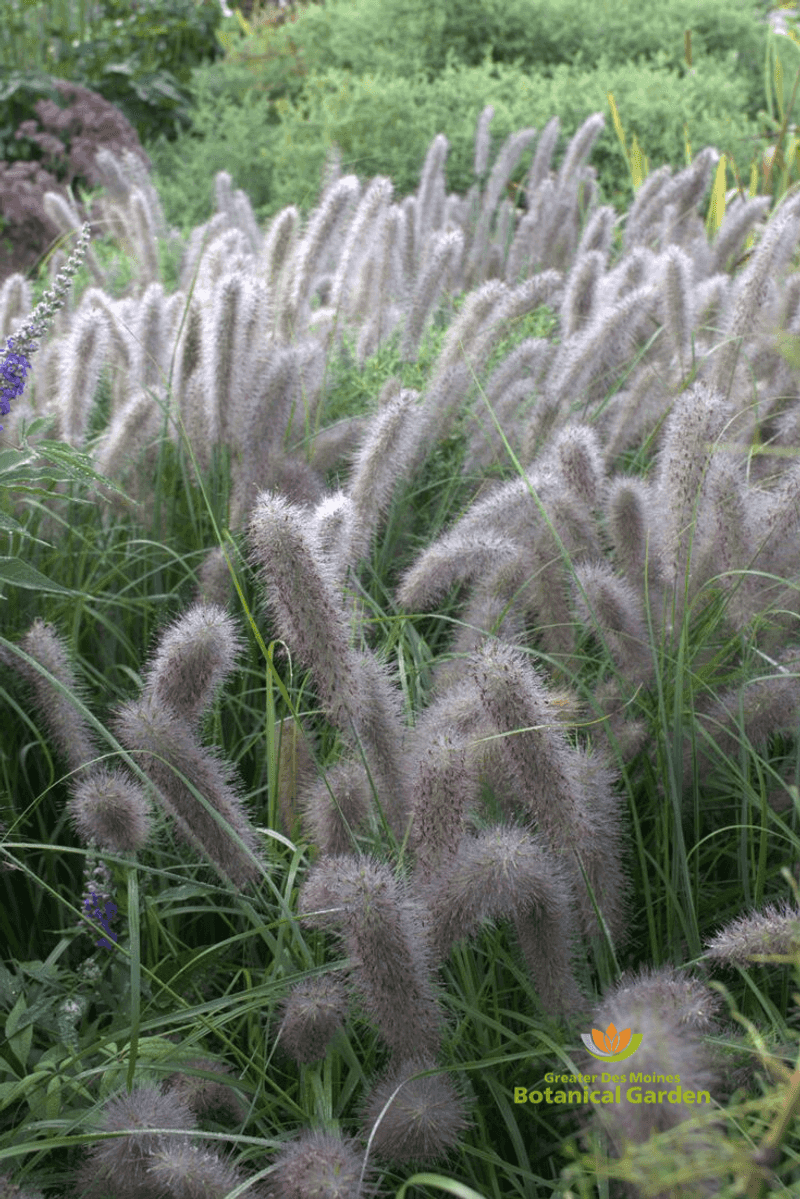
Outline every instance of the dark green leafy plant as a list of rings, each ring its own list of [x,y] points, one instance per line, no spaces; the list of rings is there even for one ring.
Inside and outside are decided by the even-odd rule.
[[[78,31],[69,20],[55,20],[50,14],[43,37],[31,37],[31,13],[14,15],[0,34],[1,57],[24,72],[33,70],[45,75],[53,74],[87,85],[121,108],[143,138],[162,132],[173,138],[187,123],[192,100],[190,85],[192,69],[199,63],[219,57],[224,52],[215,36],[223,15],[215,0],[135,0],[131,3],[103,0],[98,16]],[[0,125],[7,126],[20,112],[0,110]],[[15,90],[15,109],[25,101],[24,91]],[[23,119],[33,114],[29,110],[22,113]]]

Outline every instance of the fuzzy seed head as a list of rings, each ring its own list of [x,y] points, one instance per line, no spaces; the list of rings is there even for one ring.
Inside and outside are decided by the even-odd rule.
[[[237,656],[242,652],[243,645],[233,620],[222,608],[210,603],[194,605],[163,633],[145,676],[145,692],[195,727],[212,702],[216,691],[235,668]]]
[[[297,1063],[307,1063],[324,1059],[330,1039],[342,1027],[348,1007],[346,990],[342,982],[330,975],[304,981],[293,988],[284,1005],[284,1015],[279,1036],[280,1045]]]
[[[106,1103],[100,1124],[102,1132],[125,1132],[129,1135],[101,1140],[90,1147],[88,1156],[79,1173],[79,1194],[104,1194],[109,1190],[122,1199],[159,1199],[163,1192],[148,1178],[147,1167],[152,1156],[176,1138],[161,1130],[195,1131],[196,1125],[189,1108],[176,1096],[163,1093],[159,1088],[147,1086],[114,1097]]]
[[[277,1155],[274,1168],[269,1178],[276,1199],[350,1199],[360,1199],[364,1192],[360,1186],[363,1158],[354,1141],[318,1131],[304,1130],[295,1141],[287,1143]]]
[[[353,669],[349,630],[333,573],[317,547],[310,531],[307,513],[277,495],[264,491],[259,496],[251,517],[249,535],[254,563],[262,568],[270,605],[282,636],[314,675],[316,687],[332,722],[346,731],[358,707],[358,682]]]
[[[450,1079],[441,1073],[414,1079],[414,1074],[431,1069],[433,1062],[417,1059],[406,1062],[378,1084],[370,1096],[365,1109],[365,1134],[375,1129],[371,1147],[377,1156],[400,1163],[413,1162],[421,1165],[436,1162],[458,1145],[462,1133],[469,1127],[464,1102]],[[391,1104],[378,1123],[384,1108],[391,1098]],[[400,1091],[392,1097],[399,1085]]]
[[[671,1074],[679,1076],[683,1089],[708,1090],[713,1095],[717,1082],[716,1071],[710,1052],[702,1038],[713,1030],[719,999],[698,980],[669,966],[646,970],[633,977],[624,976],[593,1013],[591,1026],[603,1030],[612,1022],[618,1029],[630,1028],[644,1037],[636,1055],[637,1070],[645,1074],[663,1074],[667,1062]],[[609,1108],[603,1113],[617,1143],[627,1140],[642,1144],[654,1132],[673,1127],[694,1115],[694,1106],[664,1102],[657,1104],[623,1103]],[[629,1064],[625,1059],[618,1061],[603,1061],[603,1068],[611,1075],[627,1074]]]
[[[432,984],[430,952],[419,907],[385,865],[365,858],[341,857],[321,860],[310,872],[300,895],[300,911],[306,913],[325,911],[330,913],[313,922],[341,928],[355,980],[367,1014],[373,1019],[390,1049],[403,1056],[422,1050],[435,1054],[440,1041],[440,1015]]]
[[[760,911],[739,917],[727,924],[706,943],[706,956],[714,960],[734,964],[747,964],[759,955],[788,955],[796,952],[800,946],[800,911],[786,900],[776,904],[768,904]]]
[[[543,849],[530,834],[519,828],[498,826],[463,839],[455,857],[425,891],[432,913],[433,935],[438,952],[444,957],[454,941],[474,933],[484,922],[510,918],[515,922],[520,943],[542,1004],[550,1013],[561,1014],[574,1008],[580,996],[571,965],[574,918],[574,900],[567,877],[557,857]]]
[[[134,854],[146,844],[150,831],[150,805],[141,787],[120,771],[97,766],[85,777],[76,782],[68,804],[68,808],[80,837],[85,843],[93,839],[98,846],[121,854]]]
[[[149,1157],[146,1166],[148,1183],[164,1191],[173,1199],[222,1199],[243,1181],[238,1171],[229,1163],[218,1157],[212,1149],[186,1139],[172,1138]],[[248,1196],[253,1192],[247,1190],[242,1193]]]
[[[210,1119],[220,1123],[239,1123],[244,1117],[243,1107],[232,1087],[225,1082],[211,1080],[181,1071],[170,1076],[165,1085],[178,1099],[188,1107],[198,1121]],[[225,1076],[230,1074],[230,1069],[225,1063],[212,1059],[197,1058],[186,1062],[184,1069]]]
[[[37,706],[60,752],[67,761],[71,770],[79,769],[98,755],[93,735],[89,727],[70,701],[33,667],[15,658],[18,668],[33,688]],[[21,642],[22,648],[48,671],[68,692],[82,698],[82,692],[65,643],[52,626],[37,618]]]
[[[151,694],[145,694],[142,699],[122,705],[115,714],[114,727],[122,744],[132,753],[157,789],[159,801],[176,822],[181,835],[203,853],[207,854],[224,877],[241,886],[258,878],[260,858],[256,836],[234,784],[232,766],[198,743],[190,726]],[[181,775],[188,779],[225,823],[218,822],[182,780]],[[245,849],[226,831],[225,824],[234,830]]]

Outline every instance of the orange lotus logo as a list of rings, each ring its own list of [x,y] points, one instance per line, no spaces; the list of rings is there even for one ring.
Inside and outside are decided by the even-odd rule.
[[[633,1034],[630,1028],[619,1030],[611,1022],[604,1032],[598,1029],[592,1029],[592,1034],[581,1034],[582,1043],[593,1057],[603,1060],[622,1060],[631,1056],[638,1050],[642,1040],[642,1034]]]

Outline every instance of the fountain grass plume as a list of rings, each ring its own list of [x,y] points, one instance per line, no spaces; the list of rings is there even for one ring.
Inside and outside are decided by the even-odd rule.
[[[755,675],[737,687],[725,690],[701,705],[698,714],[697,752],[707,764],[736,760],[742,752],[743,743],[762,751],[766,749],[770,738],[780,732],[789,733],[795,729],[800,715],[800,646],[784,647],[772,663],[775,673]],[[691,769],[691,757],[687,752],[687,770]]]
[[[566,149],[557,178],[557,184],[559,191],[563,190],[567,184],[577,172],[590,153],[594,144],[605,126],[605,117],[603,113],[599,112],[588,116],[582,124],[573,135]]]
[[[117,708],[113,725],[119,740],[136,759],[156,788],[156,797],[175,822],[178,830],[185,840],[210,859],[219,872],[239,888],[259,878],[263,868],[257,837],[233,781],[233,767],[199,744],[190,725],[151,691],[146,691],[140,700],[126,703]]]
[[[231,1162],[217,1155],[210,1144],[199,1143],[188,1139],[171,1138],[152,1153],[146,1162],[146,1181],[142,1189],[142,1199],[148,1194],[167,1195],[171,1199],[223,1199],[244,1182],[242,1174]],[[249,1186],[239,1193],[249,1197],[256,1194]]]
[[[741,338],[749,336],[771,291],[771,280],[789,265],[800,231],[797,219],[800,197],[794,196],[785,199],[773,213],[760,238],[743,273],[736,279],[727,309],[724,314],[720,331],[721,341],[713,357],[709,385],[724,395],[728,394],[740,348]]]
[[[380,520],[386,513],[399,484],[407,475],[416,455],[418,434],[416,391],[403,390],[381,408],[370,423],[352,467],[348,488],[353,510],[352,515],[353,522],[347,556],[348,563],[353,565],[368,553]]]
[[[573,894],[569,878],[558,853],[546,848],[521,827],[496,826],[462,838],[455,854],[447,858],[425,888],[425,898],[431,912],[432,938],[436,954],[444,960],[455,942],[476,932],[483,923],[505,919],[513,920],[538,998],[547,1013],[561,1018],[584,1004],[572,967],[574,941]]]
[[[660,209],[662,196],[672,177],[672,168],[666,164],[650,173],[637,190],[633,202],[628,211],[623,239],[623,248],[625,255],[644,241],[649,223],[653,214]]]
[[[480,180],[487,172],[490,152],[490,125],[496,109],[491,105],[487,105],[482,111],[478,119],[476,132],[473,173]]]
[[[541,134],[533,160],[526,179],[524,189],[530,211],[533,194],[548,178],[553,154],[560,134],[560,120],[559,116],[554,116],[547,124]]]
[[[542,844],[563,860],[575,892],[584,934],[597,933],[596,903],[613,937],[621,938],[625,929],[625,885],[618,857],[620,838],[619,800],[613,793],[611,773],[599,757],[590,757],[569,746],[543,682],[522,650],[489,640],[473,658],[470,680],[489,722],[497,734],[502,757],[513,780],[513,796],[535,822]]]
[[[133,469],[145,451],[159,439],[163,425],[163,418],[150,393],[146,391],[135,391],[113,416],[111,422],[94,447],[93,456],[97,470],[109,478],[121,479]],[[108,500],[120,507],[129,508],[128,497],[121,497],[118,492],[111,492]],[[137,501],[134,497],[130,497],[134,505]]]
[[[166,340],[165,318],[166,318],[164,286],[159,280],[147,287],[140,301],[137,314],[136,346],[134,372],[138,385],[143,388],[156,388],[161,382],[161,373],[163,346]]]
[[[547,178],[532,192],[525,192],[528,196],[528,211],[520,222],[508,253],[506,268],[506,279],[510,284],[527,275],[546,256],[545,237],[547,214],[556,202],[557,195],[555,180]]]
[[[374,1022],[387,1046],[402,1059],[421,1052],[435,1057],[440,1047],[442,1021],[432,980],[432,961],[421,906],[386,865],[365,857],[343,856],[321,859],[308,874],[302,888],[299,908],[305,924],[340,929],[349,960],[353,981],[367,1015]]]
[[[403,695],[388,667],[369,649],[356,654],[354,660],[362,698],[362,707],[355,729],[359,743],[377,791],[377,800],[392,830],[401,839],[405,835],[411,802],[404,752],[405,730],[403,714]]]
[[[535,521],[537,510],[531,492],[536,486],[532,476],[512,479],[492,488],[488,495],[478,500],[436,541],[423,551],[401,579],[397,591],[397,602],[404,607],[430,607],[454,582],[483,575],[493,566],[514,560],[519,554],[519,545],[514,537],[519,523]]]
[[[278,1044],[297,1064],[305,1064],[322,1060],[326,1054],[330,1041],[343,1024],[348,1012],[347,987],[342,979],[331,974],[307,979],[292,988],[283,1006],[283,1017],[278,1036]]]
[[[331,722],[353,743],[362,749],[386,817],[397,835],[403,836],[408,804],[401,758],[403,734],[401,695],[372,651],[356,651],[350,647],[351,634],[335,572],[318,542],[317,533],[302,510],[269,493],[260,494],[249,525],[253,561],[261,567],[269,603],[282,636],[312,674],[317,692]]]
[[[151,833],[150,803],[141,786],[120,770],[96,766],[74,783],[67,807],[78,834],[85,843],[94,840],[100,848],[122,854],[134,854],[146,844]]]
[[[350,642],[350,630],[333,572],[310,533],[307,514],[278,495],[261,492],[250,517],[249,534],[253,564],[261,568],[269,604],[281,635],[313,675],[318,693],[332,722],[343,732],[349,731],[351,722],[357,724],[361,706],[361,693]]]
[[[300,802],[303,826],[311,842],[324,854],[334,855],[352,852],[357,844],[355,834],[366,820],[373,806],[371,784],[363,763],[354,760],[343,759],[327,770],[322,778],[304,788]]]
[[[467,295],[462,308],[450,326],[445,336],[437,361],[437,367],[431,387],[442,378],[447,370],[456,366],[465,353],[470,356],[473,343],[481,329],[495,313],[501,300],[509,293],[506,285],[499,280],[490,280]]]
[[[187,302],[183,326],[176,349],[176,361],[177,367],[172,383],[173,393],[177,398],[179,406],[183,411],[189,384],[193,374],[201,368],[203,357],[203,304],[196,291]]]
[[[478,778],[470,760],[465,740],[446,730],[439,730],[423,740],[410,766],[410,791],[413,797],[413,819],[411,829],[411,841],[416,863],[415,880],[429,881],[443,871],[446,875],[463,835],[466,810],[477,805],[479,798]]]
[[[397,602],[407,609],[417,608],[428,609],[456,582],[471,578],[479,578],[502,562],[514,562],[519,556],[519,546],[512,540],[495,536],[488,543],[486,534],[477,529],[468,531],[455,529],[427,549],[404,575],[397,593]]]
[[[499,201],[520,158],[536,139],[537,131],[534,127],[514,132],[506,139],[495,161],[484,191],[480,211],[470,247],[467,268],[467,279],[474,282],[484,277],[489,253],[489,237],[492,220]]]
[[[743,966],[766,957],[795,955],[800,947],[800,910],[796,905],[784,900],[777,903],[766,904],[762,909],[740,916],[724,925],[705,945],[705,958],[726,964]]]
[[[150,658],[144,674],[144,693],[172,710],[195,730],[212,703],[218,690],[235,669],[244,646],[234,620],[221,608],[212,604],[195,604],[161,633],[156,650]]]
[[[692,262],[688,255],[677,246],[672,245],[665,251],[664,292],[664,311],[666,328],[671,347],[672,356],[679,362],[682,371],[687,370],[692,348],[692,334],[696,321],[695,299]]]
[[[71,771],[78,771],[90,764],[100,753],[92,730],[70,701],[33,667],[14,656],[13,665],[32,688],[37,709],[41,713],[48,731]],[[85,699],[85,690],[80,684],[65,641],[51,625],[38,618],[20,642],[22,648],[48,671],[69,692],[79,698]]]
[[[441,132],[432,141],[428,149],[421,173],[420,182],[416,195],[414,238],[417,254],[420,253],[435,225],[435,214],[438,193],[443,190],[444,166],[449,148],[449,141]]]
[[[618,568],[644,598],[646,590],[652,600],[661,585],[661,563],[663,559],[658,524],[654,517],[652,491],[648,484],[637,478],[617,476],[610,484],[605,507],[607,524],[612,540],[614,558]]]
[[[604,1030],[610,1025],[642,1034],[642,1042],[636,1053],[636,1070],[646,1075],[662,1075],[668,1067],[670,1075],[679,1077],[682,1090],[707,1091],[713,1095],[720,1087],[717,1067],[704,1037],[714,1031],[719,998],[698,980],[669,965],[631,975],[624,975],[593,1012],[592,1027]],[[695,1112],[695,1106],[682,1101],[675,1103],[665,1098],[656,1103],[622,1103],[598,1108],[597,1112],[618,1147],[623,1148],[625,1142],[643,1143],[655,1132],[671,1128],[689,1119]],[[627,1075],[630,1069],[628,1060],[605,1060],[602,1065],[608,1076]]]
[[[618,368],[633,351],[638,338],[644,329],[649,328],[647,317],[659,299],[659,288],[654,285],[647,285],[635,289],[614,302],[601,301],[588,325],[564,342],[555,356],[544,385],[544,395],[547,405],[551,406],[579,394],[591,378],[593,389],[603,388],[609,373]]]
[[[277,1154],[269,1179],[273,1199],[297,1199],[311,1195],[316,1199],[364,1199],[372,1193],[372,1188],[362,1183],[364,1157],[355,1140],[331,1133],[308,1129],[301,1132],[295,1140],[287,1141]]]
[[[391,202],[394,184],[388,177],[375,176],[371,181],[358,204],[348,229],[335,271],[328,303],[337,310],[343,305],[345,298],[345,288],[349,277],[364,257],[365,248],[369,246],[370,258],[375,251],[375,235],[380,214]]]
[[[7,277],[0,287],[0,340],[9,334],[14,320],[20,322],[24,321],[25,314],[29,311],[32,305],[32,291],[30,282],[25,276],[19,273],[13,273]]]
[[[391,1067],[388,1073],[373,1089],[365,1105],[363,1115],[364,1126],[363,1135],[371,1135],[371,1151],[381,1159],[399,1163],[431,1164],[445,1156],[458,1145],[461,1136],[470,1126],[463,1097],[450,1077],[441,1073],[430,1073],[435,1064],[416,1054],[412,1059]],[[427,1071],[423,1078],[414,1076]]]
[[[272,288],[278,288],[284,266],[290,256],[295,241],[300,220],[299,210],[293,204],[280,211],[273,219],[267,232],[262,253],[263,275]]]
[[[100,1122],[100,1131],[109,1133],[124,1132],[128,1135],[99,1140],[90,1147],[87,1158],[79,1170],[77,1193],[82,1196],[102,1195],[109,1187],[121,1199],[162,1199],[163,1187],[148,1175],[148,1166],[153,1155],[175,1140],[166,1130],[194,1131],[197,1124],[190,1110],[177,1095],[166,1093],[154,1086],[141,1086],[128,1093],[116,1094],[105,1103]]]
[[[425,325],[434,307],[440,291],[446,284],[448,273],[459,268],[464,250],[464,234],[457,229],[435,234],[432,238],[418,277],[413,298],[405,319],[400,351],[401,361],[408,363],[417,361],[420,342]]]
[[[149,283],[157,280],[160,272],[158,249],[156,218],[145,192],[136,186],[129,194],[128,208],[135,239],[135,256],[139,269],[140,277],[144,282]]]
[[[245,1113],[244,1108],[235,1091],[230,1084],[230,1067],[218,1060],[199,1057],[185,1061],[181,1070],[169,1076],[165,1081],[165,1088],[187,1106],[198,1121],[213,1119],[220,1123],[230,1122],[236,1124],[243,1120]],[[213,1079],[200,1076],[200,1072],[214,1075]]]
[[[742,197],[737,195],[726,208],[722,224],[718,230],[712,246],[712,255],[709,272],[712,275],[726,271],[732,257],[740,252],[745,239],[753,226],[768,214],[771,204],[771,196]]]
[[[598,284],[605,268],[605,254],[600,251],[588,251],[581,255],[577,255],[568,276],[560,311],[560,319],[563,338],[571,337],[585,327],[592,315],[598,294]]]
[[[591,509],[599,508],[605,498],[606,480],[600,445],[596,432],[590,425],[568,424],[559,430],[553,439],[552,446],[553,461],[552,469],[569,492],[582,504]]]
[[[495,461],[505,462],[509,458],[503,437],[515,448],[515,432],[521,424],[523,415],[536,393],[538,380],[548,367],[554,347],[546,338],[528,338],[515,347],[492,373],[484,387],[485,400],[478,399],[470,411],[469,442],[464,461],[465,474],[484,468]]]
[[[356,176],[348,175],[336,180],[326,192],[320,204],[310,218],[306,230],[296,246],[286,268],[291,277],[290,290],[283,303],[278,324],[279,334],[283,340],[288,340],[290,330],[301,320],[305,321],[305,311],[313,282],[318,271],[323,249],[329,242],[348,208],[361,196],[361,186]]]
[[[682,579],[689,566],[698,512],[702,511],[701,494],[708,464],[717,448],[717,443],[730,412],[729,404],[714,385],[698,380],[676,399],[664,428],[658,459],[655,502],[662,515],[660,521],[661,563],[667,585],[672,587]]]
[[[606,205],[598,208],[588,217],[575,252],[575,262],[585,254],[591,252],[600,252],[606,262],[613,243],[616,212],[613,207]]]
[[[250,384],[239,391],[232,405],[229,418],[231,447],[234,452],[234,464],[230,505],[230,526],[240,528],[251,512],[259,490],[274,483],[269,477],[271,463],[286,463],[289,459],[285,445],[299,390],[299,365],[295,347],[276,349]]]
[[[374,238],[376,249],[375,271],[369,287],[365,288],[356,306],[359,312],[364,311],[365,318],[358,338],[356,354],[359,366],[363,369],[367,359],[374,355],[400,319],[400,308],[390,303],[394,299],[405,299],[405,286],[401,276],[400,241],[403,230],[404,215],[401,206],[394,204],[379,215]]]
[[[209,397],[213,397],[212,407],[216,410],[220,441],[226,441],[229,430],[229,409],[243,383],[244,364],[241,355],[244,279],[241,273],[228,273],[222,277],[214,288],[208,336],[203,339],[204,359],[202,369],[204,387]]]
[[[649,680],[654,668],[648,632],[641,600],[641,593],[623,578],[617,577],[608,562],[576,564],[574,608],[578,620],[587,628],[597,632],[609,651],[614,664],[632,688]]]
[[[726,615],[730,626],[740,632],[756,617],[761,606],[761,588],[757,576],[749,573],[747,569],[754,559],[756,550],[756,535],[743,464],[726,456],[717,455],[709,463],[705,484],[707,498],[704,542],[702,549],[711,559],[710,573],[717,576],[716,583],[726,593]]]

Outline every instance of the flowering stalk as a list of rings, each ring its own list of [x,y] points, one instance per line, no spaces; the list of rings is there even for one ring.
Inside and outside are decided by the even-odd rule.
[[[39,347],[36,339],[42,336],[50,320],[56,311],[62,307],[73,277],[81,265],[92,233],[87,222],[82,228],[76,248],[56,278],[52,290],[46,291],[26,323],[14,337],[7,339],[7,346],[0,364],[0,378],[5,381],[5,386],[0,386],[0,414],[6,415],[11,411],[10,401],[21,395],[24,389],[27,372],[30,368],[30,357]]]

